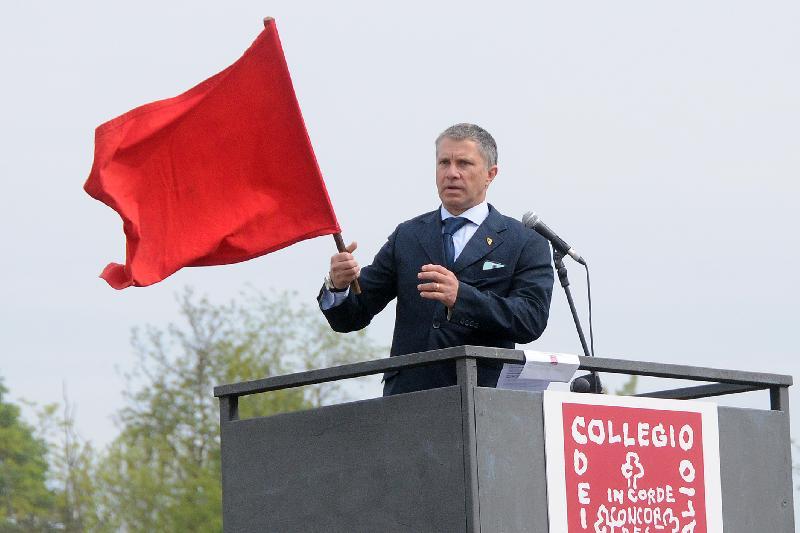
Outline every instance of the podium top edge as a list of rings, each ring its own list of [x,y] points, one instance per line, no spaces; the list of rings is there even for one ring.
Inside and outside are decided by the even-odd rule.
[[[524,350],[476,346],[458,346],[455,347],[397,356],[283,375],[236,383],[220,385],[214,388],[215,397],[239,396],[370,375],[442,362],[470,358],[517,364],[525,363]],[[788,387],[794,383],[791,375],[743,371],[643,361],[581,356],[579,369],[585,370],[676,379],[745,385],[761,388]]]

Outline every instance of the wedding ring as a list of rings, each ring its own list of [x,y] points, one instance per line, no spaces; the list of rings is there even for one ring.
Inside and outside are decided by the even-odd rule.
[[[436,283],[436,292],[439,292],[439,283]]]

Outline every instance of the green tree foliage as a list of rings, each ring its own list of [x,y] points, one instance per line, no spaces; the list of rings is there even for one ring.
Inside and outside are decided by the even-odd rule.
[[[90,443],[79,436],[75,427],[74,407],[69,401],[64,387],[63,404],[48,404],[36,410],[39,421],[38,435],[48,446],[47,458],[50,468],[48,484],[53,492],[54,500],[53,516],[54,526],[59,532],[74,533],[97,530],[98,518],[96,511],[96,484],[94,478],[96,459],[97,455]]]
[[[8,390],[0,380],[0,531],[8,532],[23,531],[49,531],[54,501],[54,495],[46,485],[48,467],[47,462],[47,448],[44,441],[36,437],[34,429],[20,418],[20,407],[4,400]]]
[[[127,375],[127,406],[117,414],[121,433],[110,446],[95,472],[97,501],[94,528],[99,531],[150,532],[154,531],[221,532],[220,448],[217,403],[213,395],[213,385],[246,380],[377,357],[379,350],[363,332],[344,336],[332,332],[316,309],[293,307],[288,294],[265,294],[253,291],[228,304],[216,305],[188,290],[178,298],[184,325],[172,324],[165,328],[149,327],[134,331],[132,341],[137,357],[135,368]],[[274,392],[241,399],[240,410],[242,418],[307,408],[343,398],[343,391],[334,385]]]
[[[638,385],[638,375],[630,375],[628,379],[622,386],[622,387],[616,390],[615,394],[621,396],[631,396],[636,394]]]

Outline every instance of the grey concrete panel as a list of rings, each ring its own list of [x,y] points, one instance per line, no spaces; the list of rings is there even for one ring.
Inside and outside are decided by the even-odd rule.
[[[475,400],[478,456],[478,478],[480,501],[480,515],[481,533],[503,532],[508,533],[523,532],[548,533],[547,492],[545,470],[545,457],[542,400],[542,394],[484,388],[476,388]]]
[[[725,533],[793,533],[794,529],[790,439],[788,414],[781,412],[719,407],[719,428],[723,519]]]
[[[449,387],[260,418],[228,422],[222,425],[223,494],[224,531],[228,532],[301,531],[394,532],[465,531],[464,456],[462,442],[461,391],[459,387]]]

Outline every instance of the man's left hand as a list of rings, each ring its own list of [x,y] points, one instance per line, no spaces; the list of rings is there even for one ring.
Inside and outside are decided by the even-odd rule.
[[[442,302],[448,309],[452,309],[456,301],[459,287],[459,281],[453,272],[440,265],[430,264],[423,265],[421,270],[418,274],[418,278],[425,282],[418,285],[418,289],[421,297]]]

